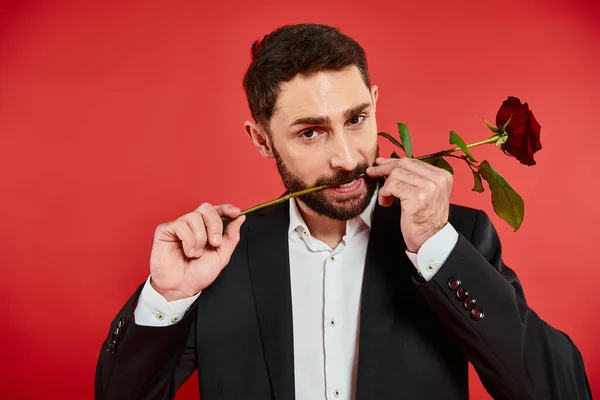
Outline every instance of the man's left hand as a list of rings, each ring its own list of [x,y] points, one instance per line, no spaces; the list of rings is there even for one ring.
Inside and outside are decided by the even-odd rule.
[[[378,200],[380,205],[388,207],[392,205],[395,197],[400,200],[402,213],[400,221],[401,229],[409,252],[416,253],[425,242],[444,227],[448,223],[450,197],[453,180],[452,174],[445,170],[416,159],[406,158],[394,159],[378,158],[374,166],[367,168],[367,175],[374,178],[382,177],[386,179],[384,185],[379,189]]]

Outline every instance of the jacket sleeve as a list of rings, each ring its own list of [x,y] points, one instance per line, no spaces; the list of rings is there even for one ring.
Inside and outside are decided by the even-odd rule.
[[[488,393],[496,399],[532,399],[541,400],[564,399],[591,399],[591,393],[581,354],[568,336],[546,323],[527,305],[521,285],[515,273],[503,263],[499,238],[488,216],[479,210],[470,237],[460,233],[457,243],[444,264],[428,283],[414,273],[413,280],[418,289],[454,340],[464,351],[468,360],[472,363]]]
[[[120,311],[111,324],[106,341],[102,344],[96,370],[95,385],[95,400],[173,399],[177,390],[196,369],[195,333],[196,303],[192,306],[181,320],[175,324],[163,327],[138,326],[133,320],[133,311],[143,285],[142,284]]]

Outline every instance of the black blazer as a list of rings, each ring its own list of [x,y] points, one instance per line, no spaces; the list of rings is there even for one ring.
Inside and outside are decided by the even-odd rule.
[[[417,399],[468,399],[468,361],[473,364],[488,392],[496,399],[591,399],[591,394],[581,355],[568,336],[545,323],[527,304],[516,274],[502,262],[499,238],[486,213],[452,204],[450,221],[459,233],[458,243],[443,266],[429,282],[422,280],[405,253],[405,246],[399,225],[400,209],[397,201],[391,208],[375,207],[365,266],[361,299],[357,388],[356,400]],[[96,372],[95,399],[170,399],[185,380],[198,368],[201,400],[295,399],[293,335],[288,244],[289,206],[285,203],[248,216],[241,233],[241,239],[228,265],[213,284],[205,290],[179,323],[166,327],[138,326],[131,320],[141,285],[114,320],[100,354]],[[461,299],[466,297],[475,299],[478,310],[470,312]]]

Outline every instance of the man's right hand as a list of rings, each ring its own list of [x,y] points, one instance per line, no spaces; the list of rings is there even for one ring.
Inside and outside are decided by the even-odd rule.
[[[174,221],[159,225],[155,232],[150,261],[151,286],[169,302],[193,296],[210,285],[229,262],[230,258],[240,239],[240,228],[246,216],[240,216],[241,210],[231,205],[213,206],[205,202],[198,209],[181,217]],[[222,216],[232,218],[223,235]]]

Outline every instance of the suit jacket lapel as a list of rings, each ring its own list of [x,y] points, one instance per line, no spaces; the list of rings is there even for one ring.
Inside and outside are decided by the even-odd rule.
[[[273,393],[276,400],[291,399],[295,398],[293,339],[293,329],[291,295],[288,233],[289,221],[289,213],[288,202],[279,205],[273,206],[261,212],[252,222],[249,228],[248,260],[261,337]]]
[[[396,201],[392,207],[382,207],[377,204],[374,213],[364,271],[361,298],[359,338],[359,349],[356,396],[356,400],[372,399],[378,379],[383,374],[393,371],[382,371],[382,363],[388,352],[391,339],[393,323],[397,312],[395,305],[399,290],[404,290],[398,283],[409,280],[401,278],[405,275],[410,274],[412,266],[404,253],[405,247],[399,224],[400,218],[400,206]]]

